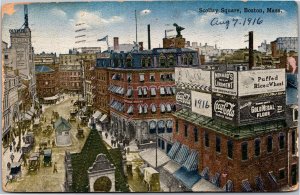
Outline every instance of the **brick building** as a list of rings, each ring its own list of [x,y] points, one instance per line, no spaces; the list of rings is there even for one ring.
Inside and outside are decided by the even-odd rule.
[[[37,94],[41,101],[43,101],[44,98],[48,98],[57,95],[59,91],[58,79],[58,72],[45,65],[36,65],[36,72],[37,90]],[[59,96],[51,98],[54,100],[56,100],[59,98],[57,97]]]
[[[199,184],[203,178],[222,190],[239,192],[244,191],[277,191],[289,184],[297,183],[296,175],[298,166],[297,144],[296,146],[297,129],[287,122],[289,110],[285,108],[286,101],[285,76],[285,69],[254,70],[236,71],[236,69],[226,72],[209,71],[192,69],[186,75],[183,70],[177,71],[176,81],[178,97],[176,96],[177,102],[181,108],[174,113],[173,146],[168,148],[168,154],[172,161],[167,167],[172,165],[173,176],[181,182],[188,190],[199,191]],[[270,89],[255,87],[265,82],[255,83],[260,74],[268,74],[276,80],[277,87]],[[211,83],[210,88],[194,86],[202,84],[185,78],[184,73],[188,79],[202,74],[203,83]],[[205,74],[211,81],[205,82]],[[236,81],[240,85],[235,85]],[[271,94],[266,94],[267,90]]]
[[[56,57],[56,53],[47,53],[43,52],[39,54],[34,54],[34,61],[35,65],[45,65],[52,69],[57,71],[59,67],[57,55]]]
[[[110,53],[97,59],[96,72],[96,78],[102,80],[98,82],[100,90],[96,89],[100,95],[95,94],[96,97],[95,104],[99,106],[98,101],[100,104],[100,110],[106,111],[110,110],[110,124],[112,129],[116,134],[125,136],[131,139],[137,139],[141,144],[150,140],[154,140],[157,131],[161,140],[170,141],[172,129],[172,118],[171,113],[176,110],[175,100],[174,71],[174,67],[186,63],[198,65],[199,63],[197,52],[192,50],[183,48],[171,49],[166,49],[158,48],[153,50],[115,53],[115,52]],[[106,91],[108,88],[108,94]]]

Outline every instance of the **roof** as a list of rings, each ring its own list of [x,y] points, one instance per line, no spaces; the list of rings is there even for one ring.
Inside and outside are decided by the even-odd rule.
[[[54,72],[54,70],[47,66],[43,65],[36,65],[35,68],[36,73],[45,73]]]
[[[65,119],[61,117],[54,123],[54,127],[56,132],[60,132],[69,131],[71,128],[71,124]]]
[[[89,167],[88,172],[93,173],[91,172],[96,172],[106,170],[113,170],[115,169],[113,164],[108,160],[105,154],[101,153],[99,154],[98,154],[95,161],[91,167]]]
[[[257,124],[254,124],[242,126],[239,127],[233,126],[228,123],[217,120],[194,113],[190,112],[186,109],[182,109],[173,114],[174,116],[182,119],[191,123],[205,128],[210,129],[219,133],[226,135],[235,139],[242,139],[255,136],[257,137],[260,134],[281,130],[285,127],[286,127],[286,124],[284,120],[271,121]]]

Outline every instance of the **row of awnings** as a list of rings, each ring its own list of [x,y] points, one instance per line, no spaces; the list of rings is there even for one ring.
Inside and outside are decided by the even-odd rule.
[[[124,95],[125,91],[125,89],[124,88],[119,86],[111,85],[108,89],[110,92],[115,93],[120,95]]]
[[[108,118],[107,114],[103,114],[99,111],[97,110],[92,116],[93,118],[101,122],[106,122],[107,120],[106,119]]]
[[[255,179],[255,183],[256,187],[260,192],[264,192],[265,191],[264,184],[264,183],[261,177],[260,176],[256,176]],[[245,192],[253,192],[253,190],[248,180],[249,179],[246,179],[242,181],[242,191]],[[278,182],[273,172],[274,171],[271,171],[267,173],[267,177],[270,181],[275,189],[278,184]]]
[[[160,87],[160,95],[175,95],[176,91],[176,89],[177,88],[168,86],[166,87]],[[111,86],[109,89],[111,92],[123,95],[125,91],[126,90],[122,87],[116,86]],[[136,90],[138,91],[138,96],[147,96],[148,92],[148,91],[147,87],[140,87]],[[156,88],[154,87],[150,87],[150,95],[152,96],[156,96]],[[133,94],[133,90],[132,88],[128,88],[126,94],[127,97],[131,97]]]
[[[172,132],[173,125],[173,121],[171,120],[169,120],[165,121],[161,120],[157,122],[153,121],[152,120],[149,124],[150,135],[151,134],[157,133],[156,130],[157,129],[158,129],[158,133],[164,133],[165,132],[165,128],[167,128],[167,132]]]
[[[161,113],[163,113],[168,112],[168,113],[172,112],[171,104],[167,103],[168,104],[162,104],[160,105],[160,109]],[[143,114],[144,113],[145,115],[148,111],[148,105],[138,105],[138,112],[139,114]],[[127,114],[133,114],[134,110],[134,106],[132,105],[130,105],[127,110]],[[152,113],[154,113],[158,110],[157,109],[155,104],[151,104],[150,107]]]
[[[195,150],[189,150],[188,146],[184,145],[182,145],[178,142],[175,142],[170,150],[167,155],[173,160],[181,165],[189,171],[194,171],[198,169],[198,152]]]
[[[175,87],[171,87],[167,86],[168,87],[160,87],[160,95],[175,95],[176,91],[176,88]]]
[[[124,110],[124,103],[122,103],[116,100],[113,100],[111,103],[111,108],[112,108],[121,112],[125,111]]]

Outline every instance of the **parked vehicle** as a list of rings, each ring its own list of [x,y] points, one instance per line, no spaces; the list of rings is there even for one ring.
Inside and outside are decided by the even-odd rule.
[[[52,150],[51,149],[47,149],[42,153],[44,153],[44,157],[43,162],[44,166],[52,166]]]
[[[39,158],[40,154],[37,152],[36,152],[32,154],[31,155],[28,161],[29,162],[28,171],[31,172],[37,172],[39,170],[40,166],[40,156]]]

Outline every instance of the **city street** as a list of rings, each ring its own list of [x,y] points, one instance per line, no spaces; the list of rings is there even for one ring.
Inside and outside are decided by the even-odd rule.
[[[76,136],[77,130],[77,125],[79,121],[77,120],[76,122],[72,122],[72,128],[70,132],[72,140],[72,145],[68,147],[52,147],[52,167],[43,167],[41,157],[41,165],[40,170],[38,170],[37,174],[27,173],[27,167],[22,166],[22,174],[21,178],[16,181],[7,184],[5,188],[2,188],[6,191],[23,192],[62,192],[65,174],[64,165],[64,154],[66,149],[72,153],[76,153],[80,151],[90,130],[86,127],[83,127],[84,131],[85,138],[78,139]],[[69,112],[72,105],[71,102],[77,99],[77,95],[76,97],[65,96],[65,100],[59,103],[54,105],[46,106],[43,116],[46,116],[46,123],[42,124],[42,128],[46,128],[46,126],[50,124],[51,120],[52,111],[58,111],[59,115],[67,119],[69,118]],[[31,152],[38,151],[39,143],[43,140],[53,140],[55,135],[54,130],[50,136],[46,137],[41,133],[37,136],[34,137],[36,142],[35,147]],[[53,166],[54,162],[57,162],[57,167],[58,173],[53,173]],[[6,166],[6,162],[3,161],[3,166],[2,168],[4,174],[7,170]],[[9,150],[5,152],[9,154]]]

